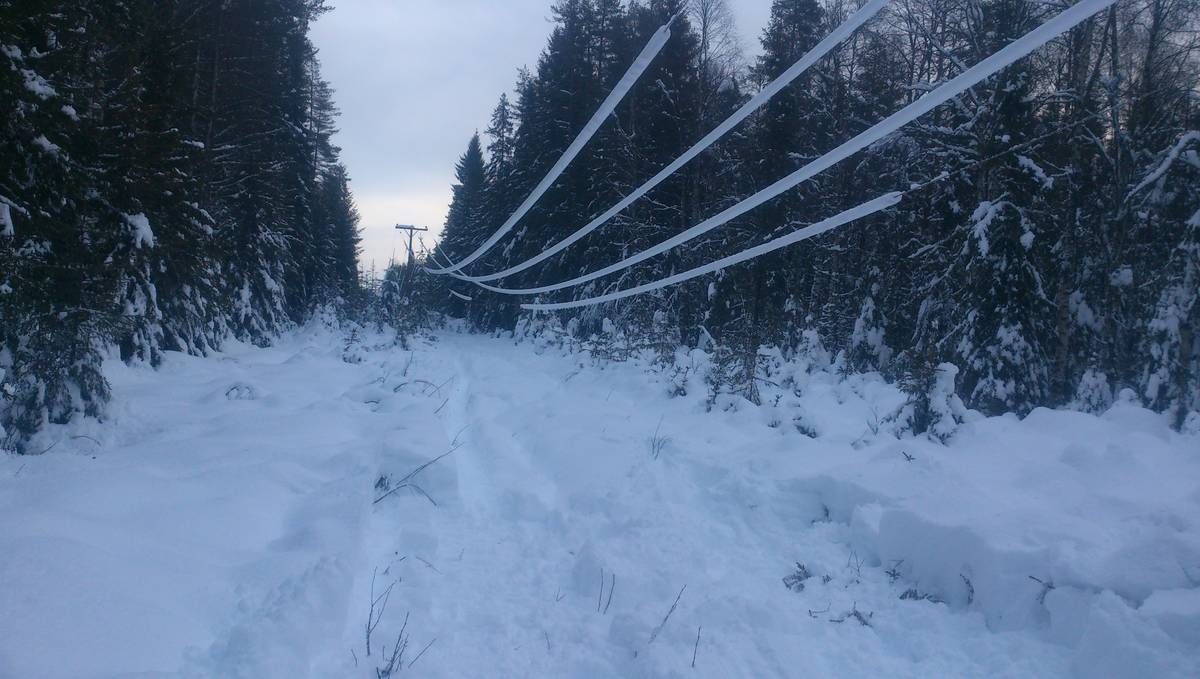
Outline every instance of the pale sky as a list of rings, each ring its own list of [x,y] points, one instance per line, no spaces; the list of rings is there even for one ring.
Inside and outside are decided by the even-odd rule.
[[[383,269],[394,252],[401,259],[403,245],[392,225],[400,222],[429,227],[434,238],[442,225],[449,202],[454,166],[473,132],[484,129],[501,93],[511,92],[520,66],[534,67],[552,27],[549,8],[553,0],[333,0],[334,10],[321,18],[312,31],[326,77],[335,88],[335,100],[342,112],[335,142],[343,148],[342,158],[351,175],[351,186],[362,214],[364,266]],[[770,0],[730,0],[744,46],[752,54],[769,14]]]

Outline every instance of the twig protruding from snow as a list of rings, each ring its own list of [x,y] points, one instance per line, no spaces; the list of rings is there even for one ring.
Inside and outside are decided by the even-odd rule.
[[[697,634],[696,639],[694,646],[693,656],[691,664],[691,668],[695,668],[699,642],[700,642],[700,638],[702,626],[698,626]]]
[[[610,572],[611,580],[608,591],[607,603],[604,598],[605,584],[605,572],[603,568],[600,569],[600,587],[598,595],[597,607],[596,612],[606,615],[608,610],[612,603],[613,591],[615,587],[615,572]]]
[[[838,618],[831,618],[830,622],[836,623],[840,624],[850,619],[854,619],[859,622],[862,626],[868,627],[872,627],[870,620],[873,616],[873,612],[869,612],[865,615],[861,612],[857,610],[857,605],[855,601],[851,610]]]
[[[649,640],[648,645],[654,642],[657,637],[661,632],[667,623],[670,617],[676,609],[683,593],[686,588],[686,583],[679,592],[674,602],[665,616],[663,620],[653,631]]]
[[[424,654],[437,640],[437,638],[434,638],[417,654],[409,664],[410,670],[416,663]]]
[[[611,580],[608,597],[601,615],[606,615],[608,610],[611,605],[613,596],[613,591],[615,588],[615,582],[616,578],[615,573],[611,573]]]
[[[372,575],[370,595],[370,605],[368,619],[365,628],[365,638],[366,654],[369,658],[371,654],[371,636],[381,620],[396,582],[394,581],[377,597],[375,593],[375,585],[378,568],[376,567]]]
[[[419,466],[411,472],[399,480],[395,486],[379,497],[374,500],[372,504],[377,504],[402,488],[411,486],[417,487],[408,482],[426,469],[454,452],[461,447],[461,443],[455,443],[450,450],[434,458]],[[418,488],[428,498],[432,501],[434,500]]]

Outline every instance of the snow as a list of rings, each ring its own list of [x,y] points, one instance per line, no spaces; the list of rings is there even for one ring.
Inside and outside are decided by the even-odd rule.
[[[987,233],[991,224],[1005,203],[998,203],[985,200],[978,205],[970,218],[973,223],[972,230],[980,256],[985,257],[990,253],[990,241]]]
[[[505,235],[513,228],[553,184],[605,122],[651,64],[659,52],[664,48],[671,36],[670,25],[673,21],[669,21],[656,31],[642,51],[576,138],[533,191],[501,227],[472,253],[452,266],[437,269],[425,268],[432,274],[446,274],[457,271],[470,264],[487,252]]]
[[[33,139],[32,143],[50,156],[59,157],[62,148],[52,142],[44,135],[40,135]]]
[[[72,106],[68,105],[61,106],[61,112],[74,122],[79,122],[80,118],[79,117],[76,109]]]
[[[24,80],[25,87],[31,92],[43,100],[48,99],[57,95],[56,90],[43,78],[34,71],[27,69],[20,69]]]
[[[1127,194],[1130,198],[1156,182],[1163,177],[1188,145],[1200,142],[1200,130],[1192,130],[1184,133],[1176,143],[1169,149],[1160,165],[1151,172]]]
[[[669,239],[609,266],[569,280],[533,288],[510,289],[475,283],[481,287],[501,294],[518,295],[533,295],[572,287],[623,270],[700,236],[765,203],[819,174],[830,167],[892,134],[914,120],[974,86],[988,77],[1027,55],[1097,12],[1112,4],[1117,0],[1082,0],[973,66],[863,132],[757,193]]]
[[[155,237],[150,224],[148,217],[142,213],[132,215],[124,214],[123,216],[127,224],[131,229],[133,234],[135,247],[139,249],[144,247],[153,249],[155,246]]]
[[[1016,157],[1020,166],[1030,172],[1042,185],[1046,190],[1053,189],[1054,179],[1048,176],[1038,164],[1030,158],[1024,155],[1017,155]]]
[[[4,202],[0,202],[0,236],[12,238],[15,234],[15,229],[10,206]]]
[[[1122,266],[1113,271],[1110,275],[1110,284],[1114,287],[1129,287],[1133,285],[1134,281],[1134,277],[1132,267],[1128,266]]]
[[[595,219],[546,250],[531,258],[498,272],[477,276],[454,274],[457,278],[472,282],[487,282],[507,277],[536,265],[566,249],[613,218],[660,184],[725,135],[766,103],[875,15],[887,4],[887,0],[873,0],[861,8],[784,72],[704,137],[655,175]]]
[[[870,430],[872,414],[892,411],[905,397],[875,374],[846,376],[818,342],[789,359],[770,351],[761,408],[727,394],[707,409],[706,353],[679,354],[686,375],[643,361],[604,364],[546,334],[497,339],[443,331],[401,349],[388,337],[358,330],[352,337],[315,324],[264,350],[233,342],[210,359],[169,354],[161,370],[106,363],[116,393],[109,422],[79,421],[43,434],[54,449],[38,457],[0,457],[0,677],[173,676],[237,678],[374,677],[382,646],[394,643],[407,616],[407,664],[430,643],[411,675],[433,677],[1061,677],[1199,677],[1200,471],[1196,436],[1173,432],[1163,417],[1121,400],[1099,416],[1039,408],[1027,418],[966,416],[946,444]],[[364,630],[371,600],[395,582],[366,656]],[[790,423],[800,416],[821,434],[812,439]]]

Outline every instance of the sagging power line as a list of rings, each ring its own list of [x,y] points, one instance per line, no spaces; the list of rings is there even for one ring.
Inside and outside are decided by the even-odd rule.
[[[480,287],[496,293],[511,295],[532,295],[573,287],[628,268],[711,231],[780,195],[885,137],[1027,55],[1101,10],[1113,4],[1116,0],[1084,0],[1069,8],[900,110],[784,178],[733,206],[669,239],[609,266],[565,281],[531,288],[511,289],[474,282]],[[552,304],[522,304],[525,309],[552,309],[571,308],[612,301],[613,297],[609,294],[571,302]],[[668,284],[658,285],[668,280],[678,282],[688,272],[631,289],[646,292]],[[778,245],[762,251],[767,252],[784,246],[777,244],[789,235],[763,245]],[[860,215],[837,224],[846,223],[866,215]]]

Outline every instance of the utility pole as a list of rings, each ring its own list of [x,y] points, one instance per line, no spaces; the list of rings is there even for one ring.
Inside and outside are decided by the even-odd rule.
[[[408,243],[407,241],[408,255],[405,273],[404,291],[406,294],[410,292],[415,266],[415,258],[413,244],[413,240],[416,232],[428,232],[428,228],[402,224],[396,224],[395,229],[408,232]]]

